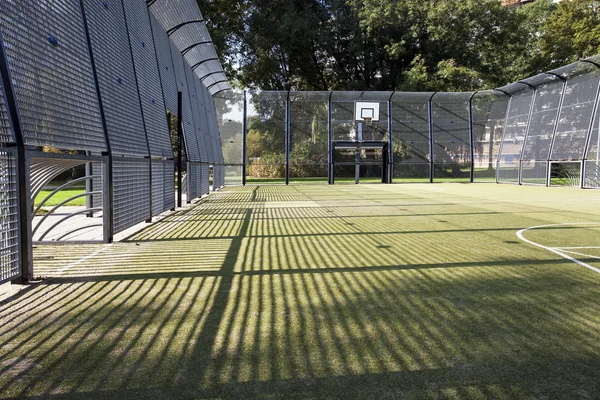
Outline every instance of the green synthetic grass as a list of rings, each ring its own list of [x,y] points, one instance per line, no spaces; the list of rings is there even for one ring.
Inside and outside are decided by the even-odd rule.
[[[548,250],[519,240],[516,232],[527,227],[544,226],[524,232],[524,238],[547,247],[585,254],[575,256],[591,267],[600,268],[600,191],[487,184],[402,184],[394,185],[315,185],[230,187],[215,193],[194,206],[157,222],[125,242],[107,245],[37,247],[34,252],[35,274],[50,277],[0,304],[0,397],[107,399],[167,398],[282,399],[316,398],[427,399],[568,399],[600,397],[600,274]]]
[[[53,206],[57,205],[71,197],[85,192],[85,188],[70,188],[68,189],[64,189],[60,191],[55,194],[45,203],[44,207]],[[42,190],[35,199],[34,204],[36,207],[54,190]],[[85,206],[86,202],[86,197],[82,196],[75,199],[65,204],[67,206]]]

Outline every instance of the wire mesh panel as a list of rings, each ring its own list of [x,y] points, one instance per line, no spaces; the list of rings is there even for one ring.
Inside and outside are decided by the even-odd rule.
[[[21,274],[19,266],[20,259],[19,254],[19,223],[17,193],[17,177],[16,154],[9,150],[2,150],[0,153],[0,283],[16,278]]]
[[[285,176],[286,115],[287,92],[261,92],[252,94],[250,102],[251,107],[249,110],[247,123],[248,127],[247,140],[247,166],[248,182],[257,181],[268,179],[272,182],[280,182]]]
[[[111,148],[113,154],[132,156],[148,156],[147,142],[142,120],[141,109],[131,53],[124,14],[121,2],[116,0],[101,2],[93,0],[84,0],[86,18],[88,22],[93,55],[97,73],[101,97]]]
[[[214,97],[214,102],[219,134],[222,142],[222,154],[225,166],[224,185],[236,185],[242,183],[243,145],[243,93],[231,91],[226,91],[219,94]]]
[[[357,140],[368,141],[380,141],[387,140],[388,118],[388,102],[393,92],[363,92],[353,91],[343,92],[335,91],[331,93],[332,105],[332,128],[334,141],[353,141]],[[380,112],[378,121],[374,120],[368,124],[355,121],[355,101],[366,101],[379,103],[379,108]]]
[[[6,102],[4,88],[0,79],[0,143],[14,143],[15,141],[14,133],[9,120],[8,111],[6,106]]]
[[[175,185],[174,181],[175,165],[172,160],[152,160],[152,214],[157,215],[162,213],[175,207]]]
[[[396,92],[392,98],[392,136],[393,140],[392,147],[393,153],[394,171],[393,175],[394,179],[422,180],[429,180],[430,172],[430,149],[429,116],[429,100],[434,93],[420,93]]]
[[[496,160],[502,135],[502,131],[506,116],[508,101],[509,97],[505,94],[498,91],[491,90],[476,93],[472,100],[473,135],[474,137],[473,149],[474,153],[474,181],[495,181],[496,177]]]
[[[209,180],[210,168],[208,164],[201,164],[200,167],[200,196],[206,195],[209,194],[210,190],[210,184]]]
[[[328,171],[328,108],[330,92],[291,92],[290,97],[291,104],[290,139],[290,181],[316,180],[327,183]]]
[[[597,99],[598,87],[600,83],[600,70],[591,64],[583,63],[577,63],[555,71],[565,71],[568,78],[566,85],[565,92],[550,158],[554,160],[583,160],[585,147],[588,137],[590,124],[593,116],[593,112]]]
[[[434,179],[470,180],[471,157],[469,103],[472,93],[436,93],[432,99],[432,114],[434,161]]]
[[[564,186],[581,187],[581,181],[582,161],[552,161],[549,163],[550,169],[550,173],[548,180],[550,186]]]
[[[596,111],[596,113],[590,134],[588,140],[587,149],[587,153],[585,154],[584,169],[583,186],[587,188],[600,188],[600,106]]]
[[[207,146],[204,142],[204,135],[202,129],[202,121],[200,115],[200,109],[201,105],[196,86],[197,79],[188,64],[184,61],[184,67],[186,79],[187,91],[189,98],[192,121],[192,125],[194,129],[196,142],[197,142],[199,151],[199,161],[203,162],[207,162],[208,159]]]
[[[525,85],[517,83],[507,88],[512,96],[509,102],[508,111],[502,138],[502,143],[498,158],[498,175],[497,177],[499,182],[506,182],[519,183],[519,165],[531,109],[534,95],[534,91]]]
[[[201,196],[200,189],[202,173],[201,168],[201,164],[197,162],[188,162],[186,175],[187,179],[187,186],[188,190],[187,192],[188,198],[188,202]]]
[[[191,106],[190,97],[188,89],[185,68],[190,66],[185,65],[183,58],[176,47],[171,42],[171,51],[178,91],[182,91],[182,121],[187,155],[189,160],[194,161],[201,161],[200,154]]]
[[[0,28],[4,41],[20,115],[25,144],[36,146],[51,146],[57,148],[96,151],[105,151],[106,147],[88,49],[79,1],[55,0],[52,5],[43,7],[38,0],[21,0],[17,1],[0,1]]]
[[[123,161],[116,158],[113,161],[113,192],[114,196],[113,201],[113,213],[114,233],[120,232],[126,229],[146,220],[151,216],[150,203],[150,169],[149,160],[129,161]]]
[[[148,143],[151,156],[158,157],[173,158],[173,153],[167,123],[162,91],[160,74],[158,68],[157,59],[149,16],[148,9],[144,0],[125,0],[123,3],[125,7],[126,17],[134,64]]]
[[[563,93],[564,83],[559,78],[554,75],[542,74],[540,79],[543,79],[542,83],[536,88],[536,94],[528,130],[524,143],[521,166],[521,180],[524,183],[539,184],[546,184],[548,171],[548,159],[555,127],[557,121],[561,98]]]
[[[179,88],[175,77],[175,73],[171,51],[171,45],[168,36],[154,15],[151,12],[150,17],[151,23],[158,62],[165,105],[167,110],[173,114],[177,115],[177,97]]]

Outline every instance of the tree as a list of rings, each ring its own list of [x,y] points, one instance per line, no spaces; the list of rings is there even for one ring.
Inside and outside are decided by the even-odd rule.
[[[541,57],[546,68],[559,67],[574,61],[600,53],[600,39],[599,10],[600,4],[595,0],[562,0],[556,10],[544,24],[540,38]]]

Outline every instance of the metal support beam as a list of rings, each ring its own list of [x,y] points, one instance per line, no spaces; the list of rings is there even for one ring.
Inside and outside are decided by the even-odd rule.
[[[392,99],[395,93],[395,90],[390,96],[388,100],[388,141],[387,154],[383,154],[384,160],[387,156],[387,174],[386,179],[384,183],[392,184],[393,178],[393,166],[394,164],[393,155],[393,108]]]
[[[333,92],[330,92],[328,103],[328,148],[328,184],[334,184],[334,166],[333,144],[332,109],[332,98]]]
[[[473,109],[472,101],[474,97],[478,92],[476,90],[469,99],[468,106],[469,129],[470,143],[470,182],[473,183],[474,181],[474,165],[475,161],[474,152],[475,149],[474,136]]]
[[[433,183],[434,179],[434,124],[433,119],[432,100],[436,93],[438,92],[434,92],[428,101],[428,112],[429,134],[430,156],[430,168],[429,175],[430,183]]]
[[[291,136],[291,101],[290,94],[292,91],[288,90],[286,102],[286,117],[285,140],[285,184],[289,186],[290,174],[290,158]]]
[[[244,89],[243,104],[243,110],[242,133],[242,185],[246,186],[247,164],[247,105],[247,93]]]
[[[201,23],[203,24],[206,22],[202,19],[198,20],[193,20],[184,22],[177,25],[171,28],[166,32],[169,37],[175,32],[181,28],[188,25],[197,23]]]
[[[183,158],[182,149],[183,127],[182,108],[182,104],[183,100],[181,91],[178,91],[178,110],[177,133],[177,187],[177,207],[182,208],[182,162]]]
[[[496,183],[500,183],[500,162],[503,150],[505,139],[506,141],[506,133],[508,120],[510,113],[511,105],[513,97],[509,93],[509,100],[507,106],[507,110],[506,114],[503,128],[502,139],[500,145],[496,162]]]
[[[191,67],[192,70],[194,70],[201,65],[207,62],[212,61],[218,61],[219,59],[214,57],[212,58],[208,58],[197,63],[192,66]],[[220,72],[222,72],[221,70]]]

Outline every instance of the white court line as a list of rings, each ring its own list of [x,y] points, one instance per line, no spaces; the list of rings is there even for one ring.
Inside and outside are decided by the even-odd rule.
[[[580,247],[552,247],[559,250],[582,249],[600,249],[600,246],[582,246]]]
[[[599,259],[600,261],[600,257],[591,255],[588,254],[571,251],[567,251],[563,249],[554,248],[559,251],[561,251],[561,250],[565,253],[573,254],[590,258]]]
[[[99,254],[103,252],[113,245],[112,243],[106,245],[92,253],[58,270],[57,273],[61,273],[70,269],[78,265]]]
[[[570,223],[554,224],[535,226],[527,228],[521,230],[516,233],[517,237],[523,241],[532,245],[545,249],[582,266],[595,272],[600,274],[600,269],[599,269],[566,254],[560,251],[555,248],[548,247],[535,242],[529,240],[524,237],[523,233],[527,231],[542,228],[573,225],[600,225],[600,223],[594,222],[584,222],[580,223]]]

